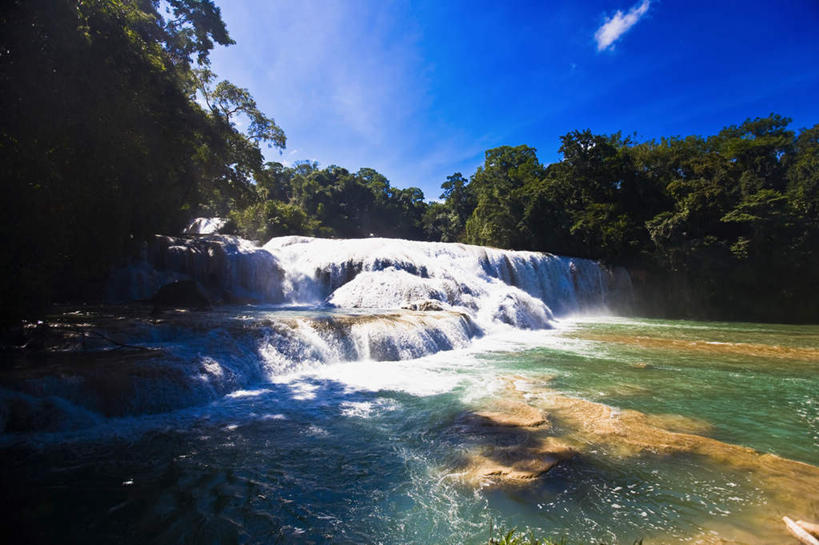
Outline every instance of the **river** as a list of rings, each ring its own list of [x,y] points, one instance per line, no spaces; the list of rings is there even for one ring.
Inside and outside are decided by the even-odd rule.
[[[819,510],[819,327],[650,320],[610,316],[604,312],[607,292],[591,263],[564,261],[548,282],[526,279],[514,259],[532,263],[538,256],[507,251],[507,276],[487,272],[486,264],[464,264],[472,248],[447,249],[449,260],[436,269],[446,245],[431,246],[400,265],[396,256],[356,267],[349,253],[313,252],[310,258],[353,264],[354,274],[311,262],[298,273],[314,278],[289,287],[305,304],[226,305],[207,312],[168,311],[162,317],[117,306],[62,310],[53,325],[106,334],[83,337],[84,348],[14,362],[0,377],[4,433],[0,434],[0,477],[3,487],[1,531],[7,542],[485,544],[491,527],[515,528],[576,543],[781,543],[785,538],[781,515],[816,520]],[[403,309],[412,299],[441,303],[426,310]],[[105,346],[112,337],[129,346]],[[588,277],[571,279],[585,266]]]

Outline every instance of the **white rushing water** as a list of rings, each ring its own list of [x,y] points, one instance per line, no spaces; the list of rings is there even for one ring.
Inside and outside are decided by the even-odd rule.
[[[414,360],[439,352],[467,348],[478,337],[507,337],[552,328],[559,316],[604,311],[611,295],[629,289],[627,273],[612,271],[591,260],[458,244],[375,238],[347,240],[320,239],[294,236],[274,238],[262,247],[234,236],[207,235],[188,238],[157,236],[138,262],[113,274],[108,289],[113,300],[148,300],[162,284],[193,279],[214,302],[231,303],[205,312],[166,311],[160,314],[120,316],[115,307],[57,318],[91,332],[72,350],[83,363],[14,378],[8,390],[0,383],[0,420],[6,429],[61,429],[86,426],[93,415],[120,416],[160,412],[208,402],[250,385],[277,380],[286,375],[336,363]],[[119,362],[121,344],[152,349]]]
[[[702,342],[704,346],[795,342],[794,351],[816,336],[815,329],[754,329],[749,325],[638,321],[601,315],[617,296],[629,293],[628,275],[588,260],[465,245],[384,239],[334,240],[282,236],[262,246],[233,236],[199,235],[192,237],[157,237],[139,262],[114,274],[109,289],[115,301],[146,300],[168,281],[193,281],[216,302],[211,310],[158,309],[142,304],[83,307],[52,316],[42,328],[75,334],[41,340],[48,352],[12,359],[0,375],[0,451],[12,500],[6,507],[15,535],[43,535],[56,542],[75,527],[81,543],[88,535],[117,536],[119,542],[178,542],[188,535],[210,541],[373,543],[485,543],[489,525],[532,529],[534,534],[593,543],[682,542],[743,538],[764,529],[772,498],[744,467],[672,445],[633,453],[626,426],[615,434],[586,432],[560,411],[560,397],[611,410],[612,422],[646,422],[679,433],[692,433],[814,463],[816,390],[812,363],[797,360],[759,361],[729,352],[681,351],[599,341],[600,336],[616,335]],[[536,479],[495,488],[492,473],[475,485],[465,477],[472,460],[544,455],[537,445],[547,438],[576,444],[579,454]],[[505,425],[504,411],[516,412],[522,404],[548,415],[550,426]],[[758,543],[777,543],[781,536],[775,533]],[[806,475],[799,465],[792,484]],[[765,456],[763,470],[777,461]]]
[[[223,229],[227,223],[226,218],[212,217],[198,217],[191,221],[191,222],[183,231],[184,234],[191,235],[209,235],[219,233],[221,229]]]
[[[587,311],[600,311],[606,307],[607,297],[616,276],[595,261],[532,252],[510,251],[469,245],[375,238],[344,240],[319,239],[302,237],[281,237],[270,240],[263,248],[276,257],[284,272],[283,298],[292,303],[326,303],[343,308],[399,309],[418,308],[425,304],[467,313],[484,327],[499,323],[527,329],[548,327],[554,316]]]
[[[463,313],[485,330],[504,323],[522,329],[548,329],[555,317],[581,313],[605,313],[610,297],[630,291],[628,275],[623,269],[609,269],[594,261],[532,252],[503,250],[470,245],[377,238],[340,240],[291,236],[274,238],[261,248],[239,237],[211,235],[188,239],[158,236],[146,250],[141,261],[115,272],[109,285],[109,299],[122,301],[148,299],[164,284],[181,279],[194,279],[216,302],[286,304],[354,309],[393,310],[448,310]]]

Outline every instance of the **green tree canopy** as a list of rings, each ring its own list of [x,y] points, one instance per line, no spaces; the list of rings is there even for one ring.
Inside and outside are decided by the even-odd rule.
[[[203,82],[196,74],[207,74],[208,56],[214,46],[233,43],[212,0],[87,0],[13,0],[0,7],[0,107],[4,113],[0,127],[0,157],[3,163],[6,198],[0,206],[0,230],[9,246],[0,258],[4,276],[0,288],[4,318],[35,312],[54,297],[89,296],[76,290],[102,279],[112,265],[132,254],[146,236],[159,232],[176,232],[201,204],[217,208],[241,198],[263,166],[258,142],[284,147],[284,135],[271,119],[261,114],[247,91],[223,82],[205,90],[215,106],[203,109],[194,99]],[[249,131],[240,131],[232,117],[241,114],[249,117]]]

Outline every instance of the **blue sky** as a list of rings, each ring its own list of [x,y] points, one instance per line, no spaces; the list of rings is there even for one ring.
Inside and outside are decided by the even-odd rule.
[[[446,176],[458,170],[468,176],[482,163],[484,150],[497,146],[526,144],[537,148],[541,162],[558,161],[559,137],[572,130],[589,128],[602,134],[619,130],[646,139],[671,135],[712,134],[724,126],[773,112],[792,117],[794,129],[819,124],[819,1],[738,1],[622,0],[564,2],[324,0],[216,0],[236,45],[212,53],[214,72],[251,91],[261,108],[275,119],[289,137],[285,152],[266,151],[268,159],[291,164],[298,160],[315,160],[324,166],[335,164],[354,170],[365,166],[375,168],[399,187],[420,186],[428,199],[437,198]]]

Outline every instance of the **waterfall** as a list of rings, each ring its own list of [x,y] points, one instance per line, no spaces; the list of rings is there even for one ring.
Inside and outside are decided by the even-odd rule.
[[[51,368],[29,369],[23,366],[0,385],[0,431],[61,430],[91,426],[101,418],[160,412],[206,403],[253,384],[324,365],[364,360],[377,361],[410,360],[449,350],[467,348],[475,337],[520,335],[520,330],[550,329],[559,317],[575,313],[604,311],[611,296],[628,288],[628,274],[621,270],[611,271],[595,261],[469,245],[378,238],[339,240],[292,236],[275,238],[261,246],[234,236],[200,235],[192,237],[155,236],[137,261],[112,273],[107,288],[111,302],[148,300],[162,285],[179,280],[194,281],[216,306],[205,313],[167,310],[156,316],[148,307],[115,305],[64,313],[47,324],[50,331],[72,331],[73,340],[59,337],[53,347],[64,355]],[[130,352],[122,346],[138,346],[149,351]],[[66,356],[83,364],[63,366]]]
[[[62,351],[53,368],[21,366],[5,376],[4,383],[0,383],[0,431],[53,431],[86,427],[98,421],[100,416],[119,417],[161,412],[206,403],[247,386],[322,365],[360,360],[387,361],[414,359],[442,351],[466,347],[481,331],[469,316],[453,312],[431,312],[408,311],[373,314],[339,314],[328,311],[308,313],[283,313],[277,310],[233,309],[198,313],[170,312],[159,319],[144,315],[125,316],[92,310],[70,313],[49,327],[84,328],[96,332],[105,331],[105,337],[149,351],[114,350],[101,335],[83,341],[85,348],[76,351],[76,365],[65,365],[66,351]]]
[[[209,235],[190,238],[158,236],[146,248],[140,261],[115,272],[109,283],[109,300],[122,301],[148,299],[164,284],[181,279],[193,279],[216,303],[286,303],[295,305],[387,310],[429,308],[452,310],[468,314],[484,328],[501,323],[527,329],[548,328],[555,317],[581,312],[598,312],[604,309],[613,287],[622,284],[623,273],[612,272],[595,261],[533,252],[504,250],[470,245],[377,238],[339,240],[291,236],[274,238],[261,247],[240,238],[222,235]]]
[[[184,234],[193,235],[204,235],[217,234],[227,224],[227,220],[225,218],[213,217],[198,217],[191,221],[191,223],[183,230]]]
[[[557,316],[580,312],[599,311],[605,308],[612,273],[595,261],[532,252],[503,250],[469,245],[376,238],[341,240],[289,236],[271,239],[263,248],[275,256],[283,271],[282,291],[285,300],[299,304],[329,304],[337,307],[383,309],[414,308],[425,302],[434,301],[438,307],[469,313],[485,326],[495,323],[504,323],[521,328],[545,328]]]
[[[106,297],[109,302],[124,302],[150,299],[163,285],[180,280],[194,280],[214,303],[234,303],[279,302],[282,297],[281,290],[282,272],[274,256],[249,241],[234,236],[220,235],[210,235],[185,238],[160,235],[156,235],[143,249],[138,261],[114,271],[108,281]]]

